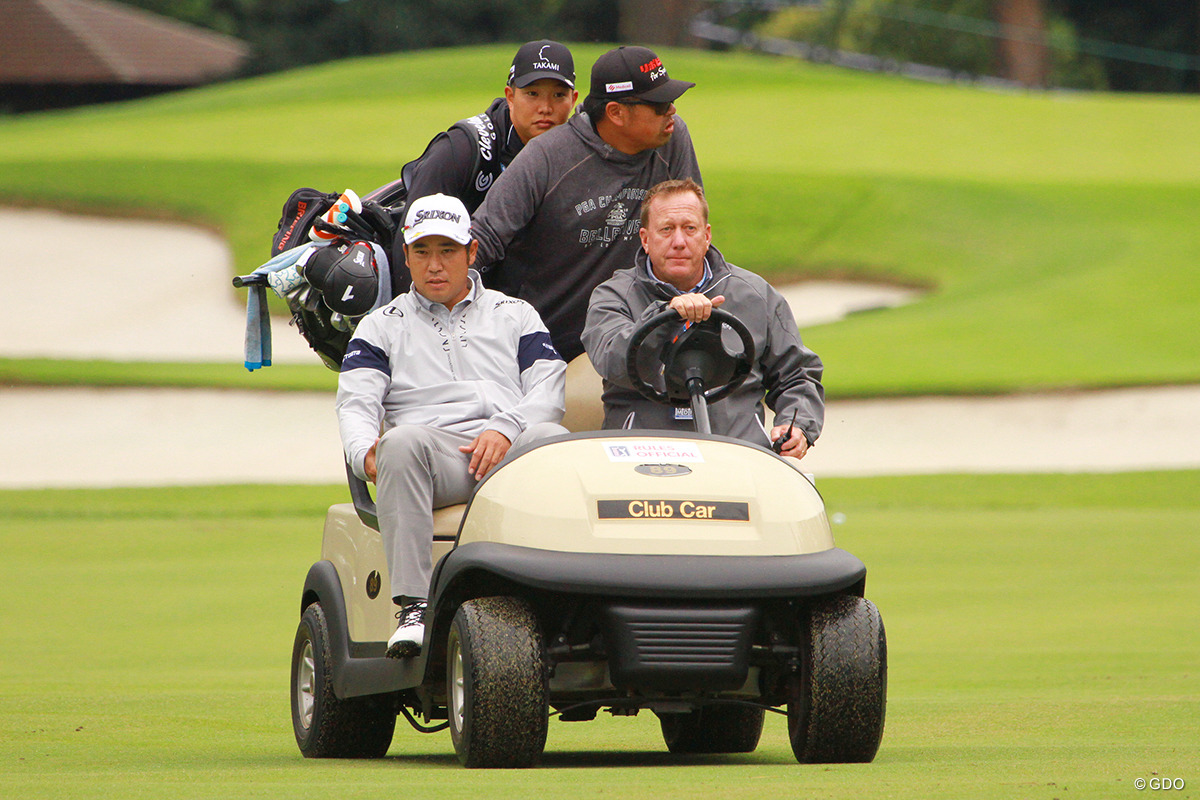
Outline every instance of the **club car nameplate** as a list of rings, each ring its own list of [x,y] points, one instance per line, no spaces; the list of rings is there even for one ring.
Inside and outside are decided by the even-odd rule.
[[[749,521],[749,506],[747,502],[691,500],[635,499],[627,500],[597,500],[598,519],[648,519]]]

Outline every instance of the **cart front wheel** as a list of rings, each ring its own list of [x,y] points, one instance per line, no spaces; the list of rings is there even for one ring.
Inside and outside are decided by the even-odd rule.
[[[543,646],[537,619],[527,603],[512,597],[488,597],[465,602],[454,615],[447,642],[447,682],[449,719],[452,741],[460,761],[467,767],[528,767],[537,764],[544,749],[548,725],[548,688],[544,665]]]

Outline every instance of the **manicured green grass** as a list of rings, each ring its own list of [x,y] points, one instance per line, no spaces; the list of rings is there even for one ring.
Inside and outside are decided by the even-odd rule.
[[[335,391],[337,382],[336,373],[322,366],[314,354],[314,365],[284,364],[249,372],[241,362],[215,363],[183,363],[88,361],[32,358],[14,359],[0,358],[0,385],[61,386],[216,388],[280,391]],[[292,331],[285,329],[288,335],[295,335]]]
[[[0,796],[27,798],[261,798],[393,796],[526,798],[539,796],[649,798],[739,797],[890,798],[1119,798],[1134,795],[1133,780],[1160,776],[1196,783],[1193,735],[1200,722],[1195,611],[1199,606],[1200,471],[1092,476],[941,476],[820,481],[829,511],[843,516],[837,542],[869,565],[868,594],[880,607],[888,631],[890,667],[887,729],[878,759],[868,766],[795,765],[780,717],[770,717],[760,750],[751,755],[676,759],[666,754],[653,716],[552,724],[543,769],[514,772],[469,772],[458,768],[446,733],[424,736],[400,726],[388,759],[370,762],[306,762],[295,749],[288,721],[288,661],[304,572],[318,556],[323,508],[346,497],[342,487],[226,487],[147,490],[0,492],[0,547],[5,554],[0,593],[5,622],[0,697]]]
[[[1192,335],[1200,284],[1191,278],[1200,253],[1200,148],[1200,98],[1170,96],[1009,94],[866,75],[761,56],[665,50],[672,74],[698,82],[678,103],[694,138],[712,203],[716,242],[731,261],[774,277],[817,275],[894,280],[932,288],[927,299],[904,309],[863,315],[804,333],[828,365],[826,381],[831,396],[999,391],[1200,381],[1200,339]],[[145,209],[215,225],[227,235],[242,273],[260,264],[286,194],[300,185],[368,190],[389,180],[449,121],[477,112],[499,87],[511,46],[404,54],[336,63],[132,104],[0,120],[0,191],[33,202],[118,210]],[[603,47],[583,44],[574,48],[581,75]],[[15,366],[9,380],[21,380],[27,365]]]

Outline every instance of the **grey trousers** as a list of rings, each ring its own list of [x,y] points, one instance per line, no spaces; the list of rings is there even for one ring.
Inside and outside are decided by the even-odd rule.
[[[471,455],[460,452],[458,447],[471,443],[473,436],[426,426],[400,425],[383,434],[376,451],[377,481],[377,512],[390,578],[392,597],[424,598],[428,597],[432,568],[433,509],[466,502],[477,482],[468,472]],[[513,448],[546,437],[567,433],[567,429],[555,423],[540,423],[530,427],[513,441]]]

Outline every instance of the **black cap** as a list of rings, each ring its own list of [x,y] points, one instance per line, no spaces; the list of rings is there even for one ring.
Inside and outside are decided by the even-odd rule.
[[[575,89],[575,75],[572,55],[565,45],[549,40],[539,40],[523,44],[514,57],[509,74],[508,84],[516,88],[522,88],[540,79],[549,78],[561,81],[571,88]]]
[[[654,103],[663,102],[672,102],[696,84],[669,78],[665,67],[655,53],[645,47],[629,46],[610,50],[599,58],[592,67],[590,96],[610,100],[634,98]]]

